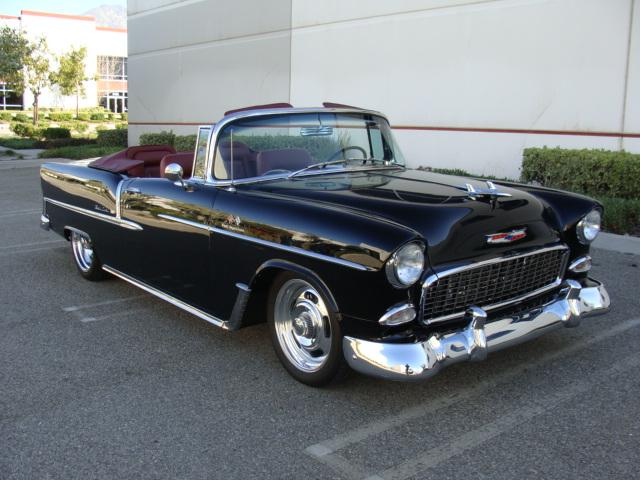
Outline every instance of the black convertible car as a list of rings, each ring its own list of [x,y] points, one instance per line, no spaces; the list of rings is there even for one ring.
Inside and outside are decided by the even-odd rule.
[[[605,312],[610,304],[605,287],[588,276],[591,265],[589,245],[599,233],[602,206],[590,198],[546,188],[444,175],[407,168],[385,117],[377,112],[332,104],[319,108],[294,108],[283,103],[228,112],[216,125],[199,127],[195,152],[177,152],[165,145],[134,147],[93,162],[47,163],[41,167],[43,198],[42,226],[68,238],[80,274],[91,281],[113,274],[223,329],[234,330],[267,320],[277,357],[295,379],[316,386],[328,382],[347,365],[366,374],[397,380],[418,380],[430,377],[446,365],[466,360],[481,360],[490,352],[525,341],[560,326],[574,327],[587,315]]]

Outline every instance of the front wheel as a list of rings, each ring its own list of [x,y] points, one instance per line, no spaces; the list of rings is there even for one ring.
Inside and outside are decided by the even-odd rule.
[[[288,372],[298,381],[313,386],[319,386],[329,383],[345,366],[342,350],[342,336],[336,312],[332,311],[323,295],[306,279],[296,274],[284,273],[279,276],[272,285],[269,297],[268,322],[275,351],[279,359]]]
[[[85,279],[93,281],[100,280],[106,277],[105,273],[102,269],[102,265],[95,251],[92,241],[88,235],[75,230],[71,232],[70,241],[75,262],[79,272]]]

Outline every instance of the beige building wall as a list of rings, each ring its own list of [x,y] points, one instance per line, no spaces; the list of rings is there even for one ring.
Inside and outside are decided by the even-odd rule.
[[[640,13],[635,0],[359,0],[222,1],[218,0],[129,0],[130,61],[130,142],[135,143],[141,132],[173,129],[179,133],[194,133],[194,124],[215,122],[226,110],[253,104],[288,101],[296,106],[314,106],[328,100],[382,110],[388,115],[410,165],[461,168],[474,172],[518,177],[523,148],[537,145],[640,150]]]

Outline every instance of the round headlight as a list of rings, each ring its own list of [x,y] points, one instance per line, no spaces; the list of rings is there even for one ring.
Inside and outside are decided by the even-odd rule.
[[[393,254],[387,263],[386,268],[387,277],[392,285],[397,288],[405,288],[414,284],[420,277],[424,268],[424,250],[421,244],[414,243],[409,243],[398,250]]]
[[[596,238],[601,228],[601,215],[599,210],[594,209],[579,221],[577,225],[577,235],[580,242],[584,244],[589,244]]]

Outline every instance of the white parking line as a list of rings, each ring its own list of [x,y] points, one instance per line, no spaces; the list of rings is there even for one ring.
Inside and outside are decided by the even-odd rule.
[[[477,447],[519,425],[529,421],[535,417],[545,413],[561,404],[566,402],[581,394],[585,393],[596,385],[598,381],[640,366],[640,357],[636,356],[627,358],[602,371],[590,374],[587,380],[580,381],[564,389],[539,399],[531,398],[526,406],[501,416],[496,420],[466,433],[447,443],[441,444],[412,459],[374,475],[365,478],[367,480],[404,480],[435,466],[472,448]]]
[[[363,426],[310,446],[305,449],[306,453],[321,462],[333,468],[339,468],[340,463],[334,460],[335,452],[349,445],[363,441],[372,436],[380,434],[390,429],[452,405],[466,402],[477,395],[494,388],[499,384],[516,379],[528,370],[538,368],[544,364],[596,344],[640,325],[640,318],[634,318],[616,325],[594,337],[587,338],[568,345],[564,348],[539,358],[535,361],[517,365],[501,372],[493,379],[458,391],[453,395],[432,400],[426,404],[422,404],[407,408],[394,415],[370,423]],[[363,478],[353,476],[347,471],[340,471],[350,478]],[[352,461],[349,469],[355,468]]]
[[[0,218],[4,218],[6,217],[19,215],[28,214],[38,213],[42,211],[39,209],[31,209],[29,210],[20,210],[5,212],[1,214],[0,213]]]
[[[132,314],[137,313],[148,311],[148,309],[135,309],[123,311],[116,312],[100,316],[94,317],[86,316],[82,315],[79,311],[72,312],[78,317],[81,322],[86,323],[94,322],[120,316],[127,316]]]
[[[90,304],[79,305],[73,306],[63,307],[62,310],[66,312],[71,312],[95,307],[115,304],[135,300],[145,298],[151,298],[151,295],[138,295],[136,296],[120,298],[98,302]]]
[[[54,239],[56,240],[51,240],[38,242],[24,243],[5,246],[0,246],[0,250],[17,249],[24,247],[30,247],[35,246],[46,245],[56,243],[67,243],[62,239]]]

